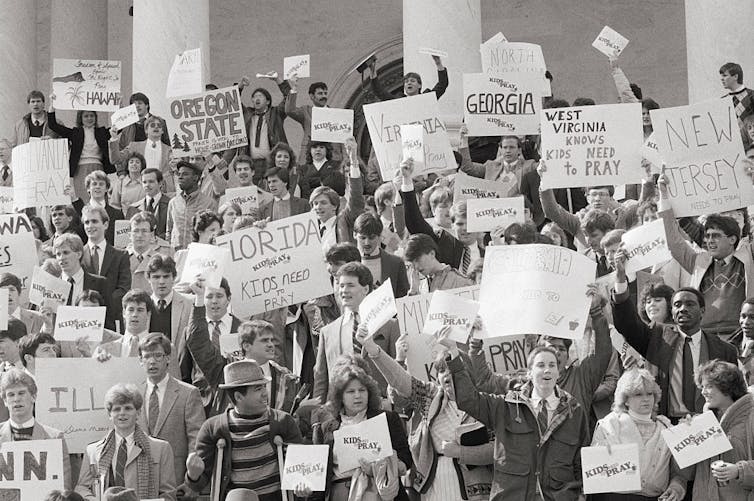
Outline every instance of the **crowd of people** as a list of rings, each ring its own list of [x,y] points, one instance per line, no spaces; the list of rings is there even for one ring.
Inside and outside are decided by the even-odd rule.
[[[78,111],[75,124],[62,124],[47,96],[36,90],[28,94],[29,113],[19,119],[10,138],[0,140],[0,186],[13,186],[12,148],[36,138],[66,138],[70,146],[71,204],[28,210],[42,269],[72,284],[66,305],[107,308],[102,343],[56,341],[53,309],[22,304],[23,284],[13,270],[0,273],[0,287],[9,290],[9,328],[0,332],[0,395],[4,404],[0,442],[66,437],[35,419],[35,359],[51,357],[138,357],[145,373],[142,384],[116,384],[106,393],[104,407],[113,427],[82,454],[65,454],[65,491],[50,492],[47,500],[195,498],[214,488],[215,499],[279,499],[282,484],[278,454],[289,444],[333,444],[335,431],[385,413],[394,455],[389,458],[345,471],[331,452],[326,469],[326,491],[316,493],[302,483],[291,494],[301,499],[584,500],[580,449],[587,446],[639,445],[641,488],[638,492],[589,495],[592,500],[741,500],[754,498],[754,340],[754,253],[748,209],[677,219],[670,205],[665,174],[655,175],[648,160],[643,184],[626,187],[626,197],[616,201],[614,185],[542,190],[539,181],[548,174],[538,136],[470,137],[462,126],[454,171],[415,177],[413,158],[391,166],[396,178],[382,179],[375,155],[359,149],[355,138],[336,145],[311,140],[312,108],[327,106],[328,84],[318,81],[307,88],[311,104],[297,104],[299,81],[277,81],[283,98],[276,105],[266,88],[253,89],[243,110],[249,146],[202,156],[177,157],[170,145],[166,123],[143,92],[130,95],[140,119],[122,130],[107,127],[96,111]],[[393,317],[371,336],[359,317],[359,306],[372,290],[389,280],[396,298],[480,284],[487,246],[541,244],[567,247],[596,261],[595,285],[582,292],[592,303],[583,340],[560,339],[542,331],[527,336],[527,369],[513,374],[495,374],[485,358],[483,336],[494,336],[496,326],[477,320],[466,344],[447,340],[447,328],[436,333],[438,348],[432,379],[407,370],[408,340]],[[333,294],[243,319],[232,312],[229,268],[218,287],[209,287],[202,277],[179,282],[191,242],[213,245],[218,236],[311,212],[316,218]],[[492,181],[513,175],[509,196],[524,196],[528,221],[485,233],[467,231],[467,201],[454,199],[453,181],[460,173]],[[683,469],[675,462],[660,432],[708,409],[714,413],[734,449]],[[647,271],[659,279],[641,290],[625,268],[624,232],[660,218],[664,224],[672,259]],[[748,158],[754,158],[754,92],[743,85],[743,68],[730,62],[718,70],[726,95],[732,96]],[[428,92],[417,73],[406,73],[398,96],[381,88],[374,58],[364,68],[364,92],[382,101]],[[609,65],[621,102],[641,102],[645,138],[653,131],[649,111],[660,107],[625,76],[615,58]],[[247,210],[222,198],[228,188],[258,186],[259,206]],[[439,100],[452,85],[441,59],[433,55],[437,68],[435,95]],[[283,128],[288,117],[302,125],[302,145],[289,145]],[[129,220],[130,241],[126,248],[115,248],[115,221]],[[230,355],[220,350],[221,335],[239,334],[240,353]],[[617,353],[610,340],[616,330],[632,346],[634,356]],[[544,108],[569,107],[558,95],[544,99]],[[578,98],[573,105],[595,104],[590,98]],[[243,91],[251,82],[244,76],[238,85]]]

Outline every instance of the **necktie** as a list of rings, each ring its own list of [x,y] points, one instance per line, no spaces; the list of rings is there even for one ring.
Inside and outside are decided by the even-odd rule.
[[[545,433],[548,427],[548,412],[545,399],[540,399],[539,411],[537,417],[541,437]]]
[[[218,348],[220,344],[219,340],[220,334],[220,326],[222,322],[219,320],[217,321],[211,321],[214,325],[213,330],[211,334],[211,340],[213,344]]]
[[[156,142],[152,142],[151,146],[153,149],[157,147],[157,146]]]
[[[4,165],[2,169],[2,181],[6,181],[10,175],[10,170],[8,165]]]
[[[129,337],[128,350],[128,357],[134,357],[138,356],[138,345],[139,339],[137,336],[133,335]]]
[[[100,269],[99,261],[98,246],[96,246],[96,245],[92,247],[92,269],[94,274],[99,275]]]
[[[320,223],[320,230],[319,228],[320,237],[323,237],[325,233],[326,229],[326,227],[324,223]]]
[[[357,340],[357,335],[359,324],[359,319],[358,314],[354,313],[353,318],[352,337],[353,343],[354,353],[361,354],[362,348],[362,344]]]
[[[465,275],[467,274],[471,263],[470,249],[468,246],[464,246],[462,261],[462,268],[461,273]]]
[[[153,385],[153,390],[150,395],[149,399],[148,414],[148,422],[149,432],[151,436],[154,436],[154,433],[159,413],[159,401],[157,389],[157,385]]]
[[[137,257],[138,262],[141,263],[142,263],[144,258],[142,254],[138,254]]]
[[[74,305],[73,304],[73,298],[75,281],[74,281],[73,277],[68,277],[68,281],[71,285],[66,305],[70,306]]]
[[[35,120],[36,121],[34,123],[37,128],[38,126],[39,128],[40,124],[39,120]]]
[[[610,270],[607,263],[606,256],[602,255],[598,258],[597,276],[600,277],[608,274]]]
[[[153,213],[154,213],[154,200],[150,197],[148,197],[147,200],[147,206],[146,208],[148,212]]]
[[[125,481],[124,477],[125,469],[127,458],[127,449],[126,440],[122,439],[117,453],[116,466],[114,474],[114,481],[113,486],[121,486],[125,487]]]
[[[261,137],[260,139],[261,134],[264,117],[264,115],[262,114],[258,114],[256,115],[257,119],[255,135],[255,147],[259,148]]]
[[[164,299],[160,299],[159,301],[158,299],[158,308],[160,313],[164,312],[166,308],[166,302]]]
[[[683,375],[682,398],[683,403],[687,410],[691,413],[695,412],[696,389],[694,382],[694,366],[691,348],[691,336],[685,336],[683,351]]]

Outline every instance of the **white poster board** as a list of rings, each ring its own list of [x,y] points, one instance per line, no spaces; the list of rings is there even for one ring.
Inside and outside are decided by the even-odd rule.
[[[281,486],[282,490],[295,490],[301,483],[315,492],[325,491],[329,449],[329,445],[315,445],[289,444],[287,448]]]
[[[311,132],[311,140],[338,143],[345,143],[347,139],[353,136],[354,111],[351,109],[343,109],[312,106]]]
[[[238,204],[243,215],[250,215],[254,209],[259,209],[259,199],[260,191],[256,185],[249,186],[232,188],[227,188],[225,193],[220,200],[220,205],[227,203],[234,203]]]
[[[14,201],[16,208],[21,209],[32,207],[42,207],[58,205],[69,205],[72,197],[64,192],[66,187],[70,182],[69,149],[67,139],[48,139],[21,144],[12,149],[13,161],[12,165],[13,175]]]
[[[21,213],[17,214],[0,215],[0,248],[4,251],[0,252],[0,267],[4,272],[8,272],[17,276],[21,282],[23,288],[20,299],[20,304],[25,305],[28,300],[29,290],[35,266],[39,265],[36,250],[36,245],[32,227],[26,214]]]
[[[626,103],[551,109],[542,110],[542,157],[548,168],[541,180],[542,189],[639,183],[644,176],[641,161],[640,149],[644,142],[642,130],[641,103]]]
[[[111,125],[118,130],[122,130],[129,125],[138,122],[139,118],[135,103],[126,107],[120,108],[111,115]]]
[[[625,252],[627,259],[625,266],[626,273],[633,273],[663,262],[669,261],[672,257],[668,246],[663,219],[658,219],[649,223],[638,226],[622,235],[621,239],[623,243]]]
[[[166,87],[166,98],[203,93],[204,89],[202,70],[202,57],[200,48],[184,51],[184,52],[175,56],[173,63],[169,72]]]
[[[0,447],[0,491],[4,500],[37,501],[43,496],[54,490],[64,491],[65,487],[64,463],[63,456],[63,441],[59,439],[45,439],[43,440],[24,440],[3,442]],[[18,492],[19,498],[10,493],[14,491]]]
[[[329,274],[327,273],[317,219],[313,213],[306,213],[268,223],[265,229],[249,228],[216,237],[216,245],[230,250],[232,272],[227,278],[232,292],[232,305],[234,313],[241,318],[299,303],[333,293]]]
[[[659,173],[664,162],[660,155],[659,148],[654,136],[654,131],[645,140],[640,151],[643,158],[651,163],[653,168],[652,169],[653,173]]]
[[[592,43],[593,47],[608,57],[618,57],[629,43],[629,40],[608,26],[605,26],[598,35],[596,39]]]
[[[126,249],[131,242],[131,225],[130,220],[116,220],[114,223],[114,241],[113,246],[119,249]]]
[[[8,330],[9,312],[9,289],[4,287],[5,288],[0,288],[0,330]]]
[[[396,301],[394,296],[390,278],[388,278],[385,282],[366,296],[359,305],[359,313],[360,323],[366,324],[369,335],[373,335],[390,319],[396,315]]]
[[[382,413],[374,417],[355,425],[344,426],[333,432],[334,443],[333,448],[333,462],[338,465],[340,471],[348,471],[359,466],[359,459],[363,459],[368,463],[391,456],[393,451],[386,414]]]
[[[499,227],[507,228],[510,224],[517,223],[525,223],[525,205],[523,196],[508,198],[495,198],[473,199],[467,200],[467,231],[472,232],[489,232]]]
[[[662,431],[661,433],[679,467],[684,468],[732,449],[731,444],[712,411],[708,411],[693,417],[690,424],[682,423]]]
[[[226,248],[208,244],[194,243],[189,244],[188,249],[180,280],[182,282],[192,283],[198,275],[205,279],[205,286],[209,288],[219,288],[222,279],[226,271],[229,270],[230,256],[230,251]]]
[[[0,214],[10,214],[14,212],[14,197],[13,195],[14,189],[11,185],[11,187],[0,187]]]
[[[304,55],[290,56],[284,58],[284,68],[283,72],[285,81],[294,76],[301,78],[308,78],[310,75],[310,57],[309,53]]]
[[[542,96],[551,96],[550,82],[545,78],[546,67],[541,46],[536,44],[519,42],[509,42],[503,39],[492,43],[492,39],[480,45],[482,72],[489,75],[508,76],[515,73],[530,73],[536,76],[540,81]]]
[[[455,175],[453,184],[454,196],[454,201],[459,201],[473,199],[506,198],[516,190],[518,185],[515,174],[504,174],[502,181],[494,181],[477,178],[460,172]]]
[[[101,307],[59,306],[57,310],[55,322],[55,339],[61,341],[75,341],[81,338],[85,338],[90,342],[101,342],[102,340],[107,307]]]
[[[581,451],[581,459],[584,494],[636,492],[641,491],[642,485],[640,471],[638,444],[615,444],[608,448],[603,446],[583,447]]]
[[[722,99],[714,99],[686,106],[659,109],[650,111],[654,132],[660,155],[665,161],[670,201],[676,217],[692,216],[733,210],[754,204],[754,190],[751,179],[745,172],[743,145],[732,97]]]
[[[540,118],[542,99],[542,81],[540,76],[535,73],[523,72],[515,72],[504,75],[491,75],[483,73],[463,75],[464,120],[470,136],[493,136],[539,134]]]
[[[460,343],[466,343],[479,310],[479,302],[467,299],[445,291],[435,291],[432,295],[426,321],[423,326],[423,335],[435,336],[441,329],[446,327],[450,328],[447,338]]]
[[[240,344],[240,338],[239,333],[228,333],[226,334],[220,334],[219,341],[221,354],[227,359],[232,360],[243,358],[243,355]]]
[[[71,284],[65,280],[56,277],[37,266],[33,270],[31,285],[29,292],[29,302],[40,307],[44,304],[58,303],[58,305],[66,303],[70,292]]]
[[[493,246],[486,250],[479,300],[481,304],[479,313],[486,326],[495,326],[495,334],[501,336],[539,334],[570,339],[580,339],[583,334],[591,301],[586,295],[587,285],[595,281],[596,263],[583,255],[564,247],[541,244]],[[515,288],[510,284],[518,284]]]
[[[59,110],[118,111],[121,100],[121,61],[103,60],[57,59],[53,59],[52,77],[52,89],[55,96],[54,107]]]
[[[421,172],[425,170],[426,161],[425,158],[425,133],[422,124],[405,124],[400,127],[402,150],[402,158],[407,159],[411,158],[413,161],[414,172]]]

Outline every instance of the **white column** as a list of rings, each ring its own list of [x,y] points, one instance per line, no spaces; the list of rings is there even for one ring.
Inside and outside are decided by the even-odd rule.
[[[0,0],[0,48],[0,69],[0,138],[11,138],[14,125],[28,110],[26,99],[28,92],[36,88],[37,82],[36,59],[37,54],[36,29],[36,14],[37,4],[36,0]]]
[[[721,96],[727,93],[720,84],[719,67],[728,62],[734,62],[741,65],[744,73],[744,84],[750,88],[754,87],[754,51],[752,47],[751,27],[754,23],[754,2],[750,0],[685,0],[686,34],[689,102],[692,103]]]
[[[209,0],[134,0],[133,37],[133,92],[143,92],[150,100],[150,111],[157,115],[166,116],[168,112],[168,101],[165,97],[167,78],[175,56],[185,50],[201,48],[204,82],[206,83],[210,74],[209,51]]]
[[[132,5],[132,0],[108,0],[107,59],[121,61],[121,92],[123,105],[128,105],[128,100],[132,92],[133,42],[133,17],[129,15],[129,9]]]
[[[432,88],[437,82],[437,72],[432,56],[417,53],[420,48],[425,47],[442,50],[448,53],[448,57],[442,60],[448,70],[449,86],[445,94],[439,101],[440,111],[449,128],[455,122],[460,123],[463,115],[462,74],[481,72],[481,61],[479,47],[481,43],[481,19],[480,0],[403,0],[403,27],[404,73],[413,72],[419,73],[422,78],[423,88]]]

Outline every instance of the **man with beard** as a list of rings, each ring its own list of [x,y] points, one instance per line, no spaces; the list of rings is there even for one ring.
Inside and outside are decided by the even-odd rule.
[[[300,123],[304,134],[298,158],[303,162],[309,149],[311,141],[311,134],[312,112],[313,107],[327,107],[328,91],[328,87],[326,83],[322,82],[317,82],[313,83],[309,86],[308,93],[312,104],[296,107],[297,91],[297,83],[298,77],[294,76],[288,79],[290,86],[290,92],[285,104],[285,111],[287,116]],[[337,163],[343,159],[342,146],[340,143],[332,143],[332,160]]]

